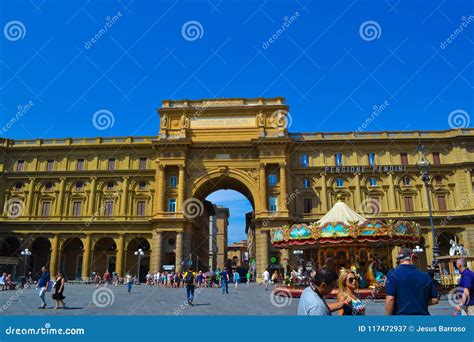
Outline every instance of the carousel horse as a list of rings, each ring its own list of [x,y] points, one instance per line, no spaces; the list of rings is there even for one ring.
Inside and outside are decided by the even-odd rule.
[[[374,263],[376,262],[371,262],[368,267],[368,269],[366,273],[366,278],[369,284],[369,287],[375,287],[379,285],[383,282],[383,277],[384,277],[383,273],[377,270],[374,271]]]

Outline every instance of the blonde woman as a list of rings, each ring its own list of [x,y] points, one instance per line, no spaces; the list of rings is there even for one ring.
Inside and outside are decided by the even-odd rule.
[[[338,310],[339,315],[365,315],[365,303],[361,300],[359,295],[357,291],[357,278],[354,272],[343,268],[340,272],[338,280],[338,288],[337,301],[342,302],[347,299],[351,300],[351,304],[345,304],[342,308]]]

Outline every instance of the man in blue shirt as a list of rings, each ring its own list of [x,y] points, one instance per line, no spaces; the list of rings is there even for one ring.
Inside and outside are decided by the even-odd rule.
[[[399,266],[394,270],[387,274],[386,287],[386,315],[429,315],[428,306],[438,304],[439,300],[433,281],[427,274],[417,270],[412,260],[417,257],[410,248],[402,248],[397,258],[400,262]]]
[[[225,267],[221,273],[221,280],[222,290],[222,294],[229,294],[228,289],[229,276]]]
[[[43,267],[42,268],[42,274],[38,281],[37,285],[37,289],[39,289],[39,296],[42,303],[42,305],[38,308],[41,309],[46,309],[45,294],[47,291],[50,280],[50,275],[46,266],[45,266]]]
[[[458,314],[460,312],[464,315],[474,316],[474,272],[473,272],[467,268],[467,263],[465,259],[460,259],[456,261],[456,267],[460,270],[461,276],[458,286],[463,289],[460,295],[461,299],[459,305],[455,309],[455,314]]]

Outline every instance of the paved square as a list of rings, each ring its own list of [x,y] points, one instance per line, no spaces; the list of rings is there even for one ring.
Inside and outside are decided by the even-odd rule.
[[[142,284],[134,286],[131,293],[127,293],[126,286],[110,286],[96,290],[95,285],[66,285],[65,293],[67,309],[52,310],[54,304],[51,298],[51,293],[47,293],[48,309],[43,310],[37,309],[40,304],[37,291],[33,288],[22,291],[4,291],[0,292],[1,315],[130,315],[296,315],[299,299],[293,298],[274,297],[271,291],[265,291],[262,285],[252,284],[248,287],[243,283],[236,291],[231,283],[228,295],[223,295],[220,288],[208,288],[196,289],[195,304],[192,308],[185,305],[186,293],[185,289],[150,287]],[[384,300],[376,300],[368,303],[366,311],[367,315],[384,315]],[[442,300],[440,304],[430,309],[431,313],[435,315],[452,315],[452,308],[447,300]]]

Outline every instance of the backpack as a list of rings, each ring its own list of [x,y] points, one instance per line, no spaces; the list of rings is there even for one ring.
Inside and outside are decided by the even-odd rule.
[[[195,281],[194,280],[193,272],[189,271],[186,274],[185,281],[187,284],[191,284]]]

